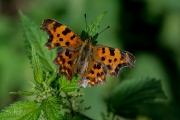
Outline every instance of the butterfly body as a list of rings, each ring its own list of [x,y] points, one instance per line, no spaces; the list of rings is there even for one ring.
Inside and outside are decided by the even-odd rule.
[[[119,70],[124,67],[134,67],[135,57],[130,53],[129,52],[106,46],[100,45],[93,45],[92,42],[92,38],[91,36],[84,41],[74,32],[66,26],[54,20],[50,19],[45,19],[42,24],[41,29],[45,31],[46,31],[49,36],[48,43],[47,41],[46,46],[50,49],[52,49],[59,46],[63,47],[58,51],[57,56],[54,61],[55,64],[59,66],[59,74],[65,76],[67,80],[72,80],[73,76],[76,74],[80,74],[79,85],[84,87],[97,86],[97,85],[106,83],[106,75],[108,72],[111,76],[115,76],[117,77]]]
[[[81,60],[82,62],[89,57],[90,57],[92,49],[92,37],[91,36],[86,40],[85,41],[80,47],[79,54],[81,58]]]

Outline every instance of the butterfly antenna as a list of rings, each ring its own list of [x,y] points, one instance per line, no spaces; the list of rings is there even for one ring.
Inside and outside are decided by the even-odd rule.
[[[87,24],[86,13],[84,13],[85,20],[86,26],[86,31],[87,29]]]
[[[100,32],[99,31],[98,36],[100,34],[111,27],[110,25],[108,26]]]

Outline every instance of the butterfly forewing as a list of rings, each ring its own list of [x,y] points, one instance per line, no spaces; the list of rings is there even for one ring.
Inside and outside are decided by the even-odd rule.
[[[52,49],[58,46],[61,46],[69,48],[69,49],[73,49],[79,47],[82,43],[82,41],[80,37],[74,32],[66,26],[54,20],[50,19],[45,19],[42,24],[40,28],[41,29],[45,31],[49,36],[48,43],[47,41],[46,46],[50,49]]]

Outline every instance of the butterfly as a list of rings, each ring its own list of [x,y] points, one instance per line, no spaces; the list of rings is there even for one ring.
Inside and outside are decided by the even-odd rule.
[[[114,76],[117,77],[119,72],[121,68],[126,67],[128,67],[133,68],[136,60],[134,56],[130,53],[126,51],[111,47],[100,45],[93,45],[92,42],[92,36],[88,37],[84,42],[79,35],[78,35],[72,30],[63,24],[60,23],[52,19],[44,19],[40,29],[44,31],[49,35],[48,41],[45,45],[49,48],[47,49],[53,49],[57,47],[62,47],[57,53],[57,55],[53,62],[57,65],[59,66],[59,74],[66,77],[66,79],[71,81],[75,74],[80,74],[80,78],[78,82],[79,86],[86,87],[97,86],[97,85],[106,83],[106,75],[108,72],[110,76]]]

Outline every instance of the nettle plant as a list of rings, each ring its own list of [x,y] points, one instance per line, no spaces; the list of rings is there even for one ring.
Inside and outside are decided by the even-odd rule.
[[[20,95],[35,96],[33,101],[28,100],[24,101],[19,101],[12,104],[1,111],[0,115],[0,119],[5,120],[39,120],[43,119],[52,120],[83,120],[85,119],[90,120],[91,118],[84,116],[81,112],[89,109],[92,107],[88,106],[82,109],[80,106],[83,101],[82,96],[84,95],[80,91],[80,89],[86,89],[78,87],[78,80],[80,76],[76,75],[71,82],[65,79],[65,77],[58,75],[58,69],[52,62],[55,57],[56,52],[50,51],[44,46],[47,40],[47,35],[39,29],[39,25],[36,24],[31,20],[20,12],[20,15],[25,39],[26,51],[27,55],[31,62],[34,78],[34,83],[31,82],[32,86],[32,91],[24,91],[12,92],[9,94],[16,94]],[[166,97],[161,87],[161,83],[159,80],[148,78],[142,78],[140,79],[134,79],[124,80],[116,86],[114,88],[107,98],[103,99],[107,106],[107,113],[102,113],[102,119],[107,120],[113,119],[111,120],[117,119],[120,117],[131,118],[135,118],[137,115],[142,113],[140,108],[144,107],[144,105],[155,103],[155,98],[166,98]],[[98,35],[97,33],[99,29],[99,23],[105,14],[105,12],[98,16],[96,20],[91,23],[86,31],[82,31],[81,35],[82,39],[87,38],[87,35],[94,35],[94,42],[97,43],[96,38],[97,40]]]

